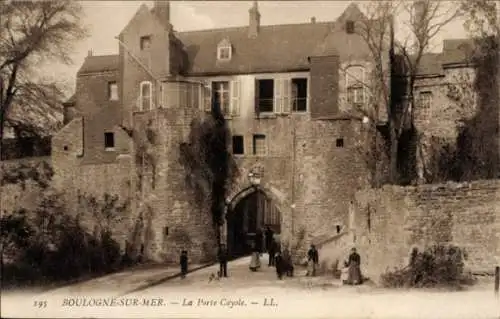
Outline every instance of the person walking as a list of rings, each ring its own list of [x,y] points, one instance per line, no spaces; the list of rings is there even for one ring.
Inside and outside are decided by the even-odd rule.
[[[188,271],[188,254],[186,250],[182,250],[180,257],[181,276],[182,280],[183,279],[185,278]]]
[[[218,259],[220,266],[220,277],[228,277],[227,272],[228,253],[226,248],[224,244],[221,244],[219,248],[218,255]]]

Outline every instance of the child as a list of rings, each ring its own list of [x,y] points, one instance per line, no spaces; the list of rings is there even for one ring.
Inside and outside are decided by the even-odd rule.
[[[187,252],[186,250],[182,250],[180,258],[181,273],[181,277],[183,280],[186,276],[188,269],[188,257]]]

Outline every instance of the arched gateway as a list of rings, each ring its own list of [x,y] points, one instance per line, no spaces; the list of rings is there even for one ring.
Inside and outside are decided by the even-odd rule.
[[[232,197],[232,199],[228,202],[225,221],[226,221],[226,240],[229,253],[233,257],[237,257],[247,255],[251,253],[251,248],[258,230],[262,230],[268,226],[278,235],[281,233],[281,212],[278,204],[275,199],[271,196],[262,188],[258,186],[251,186],[242,190]]]

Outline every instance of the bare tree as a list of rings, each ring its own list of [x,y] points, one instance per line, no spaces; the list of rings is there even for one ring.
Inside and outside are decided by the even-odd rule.
[[[60,97],[62,93],[55,85],[43,77],[40,73],[40,65],[49,62],[61,62],[66,64],[71,62],[72,44],[86,36],[87,32],[81,21],[83,12],[81,7],[77,2],[68,0],[57,0],[53,1],[0,1],[0,126],[0,135],[3,139],[4,127],[14,105],[29,105],[34,107],[44,106],[48,108],[55,105],[56,97]],[[40,116],[47,111],[39,111]],[[0,145],[0,155],[3,150]]]
[[[371,94],[377,98],[371,102],[374,109],[372,113],[372,123],[377,123],[378,118],[373,118],[373,114],[380,114],[381,107],[386,107],[390,146],[389,159],[390,163],[389,168],[390,181],[395,184],[398,180],[398,150],[401,137],[408,124],[413,127],[415,104],[414,89],[421,65],[422,57],[431,47],[432,41],[443,28],[462,14],[461,8],[445,2],[424,0],[415,2],[393,1],[366,2],[363,6],[367,18],[361,26],[359,34],[362,36],[370,51],[375,65],[373,75],[375,79],[371,88],[376,94]],[[394,17],[409,16],[410,20],[403,23],[407,28],[407,34],[402,35],[394,35]],[[388,74],[385,66],[387,62],[383,55],[387,49],[387,37],[391,38],[396,37],[391,44],[390,64],[392,69]],[[402,61],[402,69],[396,69],[398,58]],[[400,92],[395,92],[398,81],[403,87]],[[388,81],[389,73],[392,79]]]

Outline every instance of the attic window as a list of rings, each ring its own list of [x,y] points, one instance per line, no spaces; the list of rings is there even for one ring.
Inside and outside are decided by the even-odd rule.
[[[226,61],[231,59],[232,55],[232,47],[230,42],[226,38],[219,43],[219,44],[217,48],[217,59],[220,60]]]
[[[346,22],[346,32],[349,34],[353,34],[355,29],[355,26],[354,21],[350,20],[349,20],[347,21]]]

